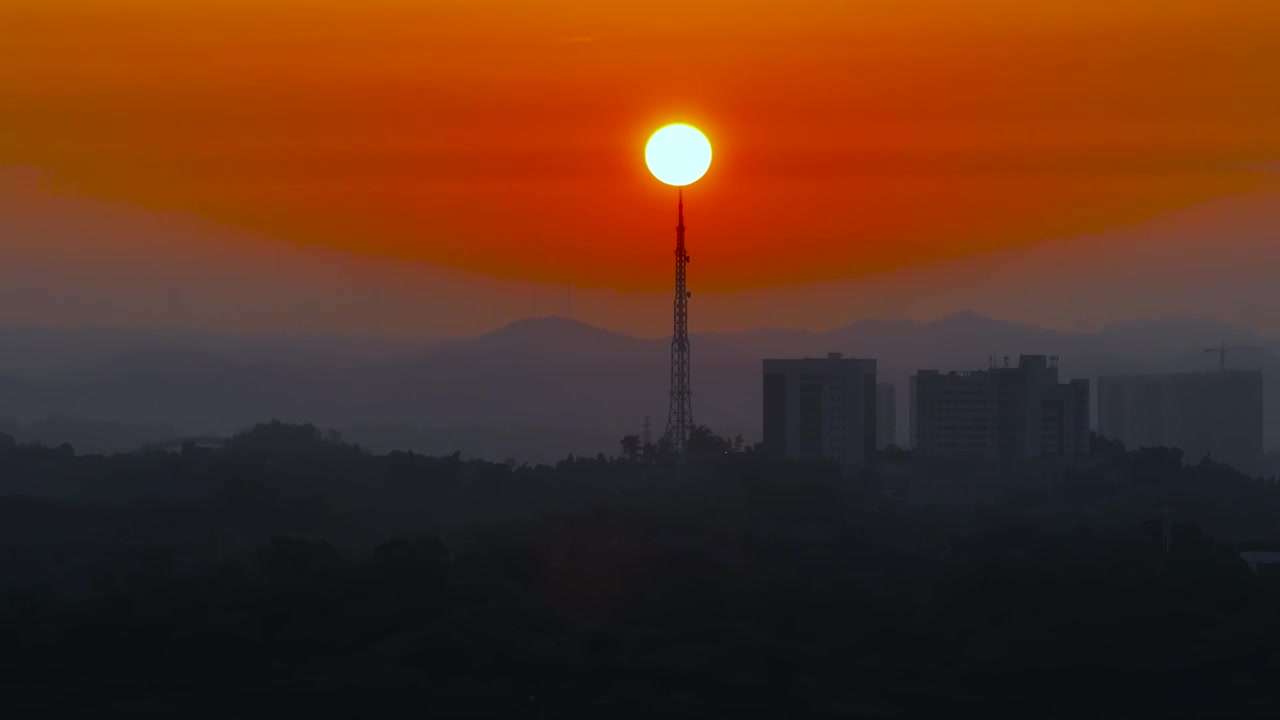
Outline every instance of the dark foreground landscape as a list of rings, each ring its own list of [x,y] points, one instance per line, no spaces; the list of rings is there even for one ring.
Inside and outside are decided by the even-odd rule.
[[[1093,461],[1055,485],[980,506],[922,507],[891,500],[876,472],[842,479],[827,466],[777,462],[699,430],[686,465],[676,468],[655,448],[626,443],[621,457],[569,458],[553,466],[529,467],[399,453],[373,455],[312,427],[271,424],[239,435],[222,447],[95,457],[0,440],[0,690],[8,717],[635,717],[1264,717],[1280,715],[1280,571],[1249,568],[1240,551],[1280,549],[1280,485],[1207,462],[1184,467],[1175,451],[1131,451],[1097,440]]]

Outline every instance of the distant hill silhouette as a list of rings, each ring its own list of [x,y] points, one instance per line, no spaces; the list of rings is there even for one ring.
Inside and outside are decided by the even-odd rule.
[[[462,342],[452,343],[428,354],[435,356],[473,356],[486,353],[525,357],[545,357],[561,360],[567,357],[583,360],[613,360],[626,354],[666,346],[666,341],[646,340],[588,325],[578,321],[555,316],[515,321],[487,334]]]
[[[669,339],[633,337],[560,317],[520,320],[481,336],[443,341],[371,340],[369,349],[359,352],[360,339],[235,338],[198,333],[175,334],[95,331],[0,331],[0,338],[24,347],[0,352],[0,413],[28,421],[54,415],[177,429],[172,435],[226,435],[268,417],[340,429],[401,428],[369,439],[386,450],[386,437],[417,437],[421,447],[443,452],[448,428],[469,427],[467,438],[453,440],[499,460],[524,453],[541,457],[617,449],[609,439],[638,433],[647,414],[655,436],[664,430],[667,406]],[[1217,368],[1217,357],[1203,350],[1227,342],[1229,367],[1262,370],[1267,378],[1270,444],[1280,438],[1280,359],[1269,341],[1215,322],[1168,319],[1117,324],[1097,333],[1066,333],[959,312],[931,322],[865,319],[823,333],[781,328],[734,333],[698,333],[693,336],[694,419],[723,433],[758,438],[762,357],[822,356],[831,351],[880,360],[880,378],[899,384],[899,424],[905,431],[908,376],[917,369],[977,369],[1025,353],[1059,354],[1064,377]],[[508,429],[540,427],[537,454]],[[512,452],[484,438],[485,431],[511,444]],[[35,357],[62,358],[36,368]]]
[[[108,454],[128,452],[163,438],[175,437],[178,433],[174,428],[158,425],[137,425],[115,422],[58,416],[51,416],[34,421],[23,423],[11,418],[0,418],[0,433],[9,435],[19,442],[54,447],[69,444],[79,454]]]
[[[309,367],[356,366],[375,364],[441,345],[443,341],[434,338],[373,336],[363,337],[324,335],[229,335],[191,329],[158,330],[81,328],[0,328],[0,372],[24,375],[44,375],[92,369],[123,355],[137,354],[206,353],[241,363],[274,362]]]

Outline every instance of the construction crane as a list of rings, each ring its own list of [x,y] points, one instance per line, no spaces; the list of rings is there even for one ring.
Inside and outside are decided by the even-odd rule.
[[[1227,347],[1223,341],[1218,347],[1205,348],[1204,352],[1209,353],[1218,353],[1219,357],[1219,365],[1220,371],[1225,371],[1225,364],[1227,351]]]

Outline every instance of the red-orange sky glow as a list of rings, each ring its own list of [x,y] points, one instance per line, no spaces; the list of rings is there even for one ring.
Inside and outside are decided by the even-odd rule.
[[[1149,221],[1163,214],[1227,198],[1276,193],[1280,155],[1280,4],[1272,0],[994,0],[585,1],[577,0],[222,0],[5,0],[0,18],[0,164],[40,170],[48,192],[202,217],[293,248],[340,251],[408,264],[418,261],[499,279],[620,292],[658,292],[670,285],[676,192],[648,175],[642,153],[648,135],[667,122],[689,122],[706,132],[716,152],[709,174],[685,192],[693,288],[730,293],[881,275]],[[1094,255],[1060,261],[1049,273],[1084,272]],[[247,244],[235,262],[262,263],[270,254]]]

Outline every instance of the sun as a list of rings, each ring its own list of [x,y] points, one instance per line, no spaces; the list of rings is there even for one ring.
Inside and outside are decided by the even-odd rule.
[[[698,129],[686,124],[672,124],[659,129],[648,141],[645,152],[646,163],[652,174],[665,184],[676,186],[689,185],[702,177],[708,169],[711,161],[712,153],[709,141]]]

